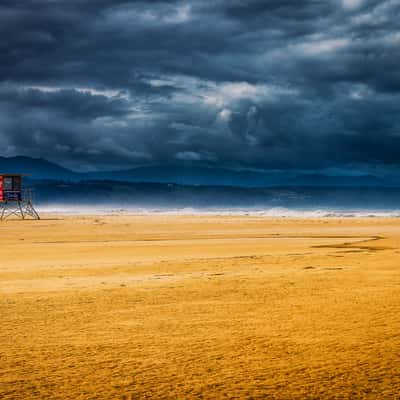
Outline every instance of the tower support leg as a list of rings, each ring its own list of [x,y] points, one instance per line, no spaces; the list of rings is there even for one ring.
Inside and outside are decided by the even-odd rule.
[[[24,206],[22,210],[23,218],[24,219],[26,214],[32,217],[33,219],[40,220],[40,216],[39,215],[33,206],[31,202],[32,201],[26,201],[25,203],[24,201]]]
[[[0,203],[1,214],[0,215],[0,220],[4,220],[12,216],[15,216],[24,219],[28,216],[36,220],[41,220],[39,215],[33,206],[31,201],[26,201],[22,200],[17,202],[8,202]]]

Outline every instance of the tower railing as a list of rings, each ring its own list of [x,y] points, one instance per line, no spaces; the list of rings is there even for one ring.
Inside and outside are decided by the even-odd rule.
[[[22,199],[22,191],[20,190],[5,190],[3,193],[4,201],[21,201]]]

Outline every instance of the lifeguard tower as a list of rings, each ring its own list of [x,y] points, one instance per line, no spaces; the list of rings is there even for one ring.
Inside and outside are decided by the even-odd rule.
[[[3,220],[13,215],[25,219],[27,216],[37,220],[41,219],[32,204],[32,191],[29,189],[24,189],[22,183],[24,174],[4,174],[0,173],[0,220]]]

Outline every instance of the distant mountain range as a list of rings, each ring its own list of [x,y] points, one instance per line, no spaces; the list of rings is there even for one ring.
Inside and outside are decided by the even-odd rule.
[[[51,180],[75,182],[84,181],[111,181],[137,183],[169,183],[181,185],[210,186],[227,186],[248,188],[273,187],[298,187],[302,186],[329,187],[367,187],[400,186],[400,180],[386,180],[372,175],[352,176],[336,176],[320,174],[311,174],[281,171],[274,171],[268,172],[191,166],[163,165],[143,166],[120,171],[84,172],[80,173],[75,172],[44,159],[21,156],[14,157],[0,157],[0,172],[7,173],[28,173],[31,180]]]
[[[0,157],[0,173],[25,173],[29,175],[26,185],[34,189],[34,202],[42,206],[59,207],[63,205],[76,207],[85,206],[105,206],[133,208],[215,208],[232,209],[236,208],[253,209],[295,208],[310,209],[400,209],[400,184],[394,180],[388,181],[369,175],[352,177],[348,176],[327,176],[323,174],[311,174],[288,172],[276,172],[238,171],[229,169],[186,166],[150,166],[134,168],[129,170],[82,173],[75,172],[44,159],[17,156],[8,158]]]
[[[0,157],[0,173],[26,173],[33,179],[45,179],[68,180],[79,180],[80,174],[74,173],[73,171],[41,158],[33,158],[22,156],[18,156],[14,157]]]

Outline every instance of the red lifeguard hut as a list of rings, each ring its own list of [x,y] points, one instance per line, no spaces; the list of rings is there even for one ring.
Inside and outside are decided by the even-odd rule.
[[[32,190],[23,188],[23,174],[4,174],[0,173],[0,220],[3,220],[13,215],[24,219],[29,216],[34,219],[41,219],[32,204]]]

